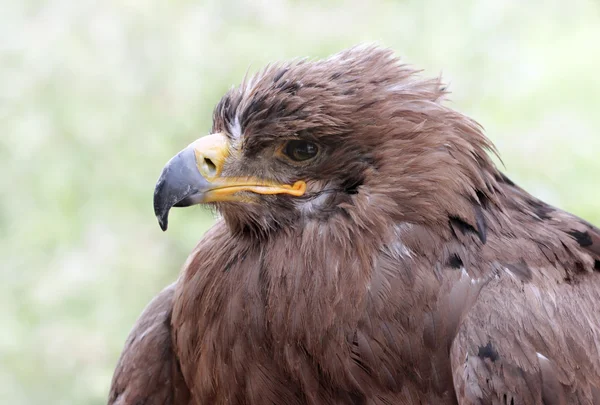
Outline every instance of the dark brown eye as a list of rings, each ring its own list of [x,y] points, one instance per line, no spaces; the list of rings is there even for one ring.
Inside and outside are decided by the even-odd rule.
[[[286,156],[295,161],[305,161],[315,157],[318,153],[318,149],[317,145],[311,142],[302,140],[291,140],[286,143],[282,151]]]

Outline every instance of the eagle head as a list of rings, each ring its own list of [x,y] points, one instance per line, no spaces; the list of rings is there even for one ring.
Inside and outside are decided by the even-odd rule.
[[[493,166],[486,152],[490,146],[475,122],[440,104],[446,90],[439,79],[427,80],[419,78],[418,72],[395,57],[392,51],[374,46],[358,46],[319,61],[301,60],[271,65],[226,93],[215,108],[211,134],[198,139],[170,160],[163,170],[155,188],[154,207],[161,228],[166,231],[169,209],[204,203],[216,207],[232,231],[266,236],[276,230],[313,221],[325,221],[342,217],[368,230],[374,219],[417,222],[447,220],[449,211],[461,211],[461,204],[486,188]]]

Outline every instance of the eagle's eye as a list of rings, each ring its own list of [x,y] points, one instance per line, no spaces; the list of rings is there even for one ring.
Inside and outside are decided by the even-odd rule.
[[[318,146],[314,143],[308,141],[302,140],[290,140],[283,146],[282,153],[292,160],[297,162],[304,161],[314,158],[318,152]]]

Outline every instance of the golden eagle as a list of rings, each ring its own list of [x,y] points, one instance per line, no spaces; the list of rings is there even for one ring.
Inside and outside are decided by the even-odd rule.
[[[154,208],[161,227],[166,230],[169,208],[203,204],[214,207],[222,216],[192,252],[177,281],[158,295],[146,308],[130,334],[114,374],[109,404],[337,405],[342,404],[600,404],[600,230],[582,219],[553,207],[525,192],[499,171],[488,154],[495,151],[477,123],[441,103],[447,91],[438,79],[424,81],[411,66],[401,63],[390,50],[361,45],[319,61],[297,61],[271,65],[225,94],[214,110],[212,133],[192,143],[165,165],[154,192]]]

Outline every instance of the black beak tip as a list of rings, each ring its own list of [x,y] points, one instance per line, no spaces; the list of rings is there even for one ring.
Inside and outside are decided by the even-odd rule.
[[[161,216],[157,215],[157,219],[160,227],[163,232],[167,230],[168,226],[168,213],[165,214],[167,215],[163,215]]]
[[[162,231],[166,231],[168,227],[168,217],[170,209],[170,205],[164,201],[164,194],[163,189],[165,183],[161,176],[156,186],[154,196],[154,212],[157,219],[160,227]]]

